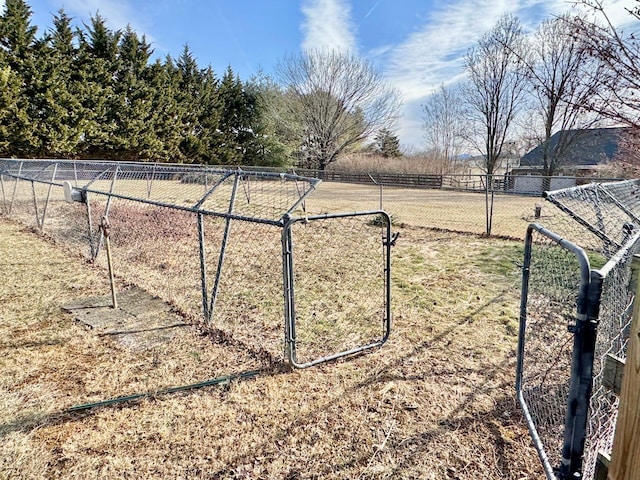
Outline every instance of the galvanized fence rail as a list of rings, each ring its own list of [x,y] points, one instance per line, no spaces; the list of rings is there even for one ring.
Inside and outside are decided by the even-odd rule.
[[[285,354],[293,366],[303,367],[376,347],[387,341],[391,319],[389,282],[391,222],[384,211],[309,216],[305,202],[320,180],[288,173],[235,170],[138,163],[13,160],[0,160],[1,213],[39,230],[63,246],[82,253],[92,263],[115,273],[115,286],[122,289],[131,283],[162,298],[180,311],[228,335],[238,343],[260,349],[277,360]],[[361,267],[348,272],[351,278],[335,268],[347,256]],[[355,274],[360,278],[359,288],[335,288],[346,281],[355,286]],[[304,361],[298,361],[297,352],[304,352]]]
[[[611,354],[624,359],[634,294],[630,286],[631,260],[640,250],[640,180],[603,184],[593,184],[548,193],[546,198],[558,208],[559,214],[548,217],[546,226],[530,225],[525,245],[517,381],[517,394],[548,478],[595,478],[598,454],[610,454],[618,406],[617,398],[603,383],[603,373],[606,356]]]

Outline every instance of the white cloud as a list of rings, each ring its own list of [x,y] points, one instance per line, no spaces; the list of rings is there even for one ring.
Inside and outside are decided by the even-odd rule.
[[[561,13],[570,7],[564,0],[497,0],[489,3],[484,0],[459,0],[451,3],[444,3],[426,14],[427,21],[422,27],[410,35],[401,43],[382,53],[383,61],[377,59],[376,63],[383,64],[385,77],[401,91],[406,102],[398,133],[403,144],[416,146],[421,143],[421,110],[420,106],[439,85],[456,83],[463,78],[464,57],[468,49],[506,13],[510,13],[520,17],[524,24],[530,24],[530,15],[534,12],[538,18]]]
[[[351,11],[349,3],[345,0],[309,0],[303,3],[302,9],[305,19],[302,28],[304,36],[302,46],[303,50],[319,49],[334,50],[342,52],[357,52],[357,46],[355,34],[355,26],[351,19]]]

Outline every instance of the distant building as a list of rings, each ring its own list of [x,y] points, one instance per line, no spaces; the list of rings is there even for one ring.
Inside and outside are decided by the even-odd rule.
[[[609,162],[614,159],[618,151],[622,135],[629,130],[625,126],[616,128],[604,128],[565,130],[556,133],[549,139],[549,151],[551,155],[558,151],[560,144],[560,151],[555,160],[556,166],[555,175],[583,175],[593,173],[598,166]],[[541,175],[543,170],[543,163],[544,147],[542,143],[524,155],[520,160],[520,167],[512,170],[512,175]],[[562,144],[568,146],[562,149]]]

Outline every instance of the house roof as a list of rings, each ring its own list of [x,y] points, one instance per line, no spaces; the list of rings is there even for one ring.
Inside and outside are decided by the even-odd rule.
[[[563,130],[556,133],[549,139],[549,152],[552,154],[558,150],[559,144],[567,145],[566,149],[560,146],[560,151],[557,158],[557,163],[564,165],[597,165],[608,161],[614,158],[618,150],[620,135],[629,129],[625,127],[606,128]],[[543,143],[521,157],[520,166],[543,166]]]

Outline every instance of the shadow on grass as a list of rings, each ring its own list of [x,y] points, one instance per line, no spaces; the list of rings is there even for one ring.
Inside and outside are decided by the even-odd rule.
[[[482,439],[484,443],[492,442],[496,447],[496,468],[506,473],[514,470],[513,461],[517,454],[509,439],[503,436],[500,427],[515,425],[524,426],[523,418],[516,406],[515,393],[513,397],[506,395],[495,398],[494,409],[473,411],[479,397],[513,385],[509,380],[496,385],[485,384],[480,388],[476,389],[448,415],[419,433],[404,439],[391,439],[384,448],[395,452],[396,464],[391,472],[385,472],[385,478],[404,478],[402,474],[426,455],[432,455],[431,448],[440,438],[449,433],[461,431],[472,435],[479,424],[484,425],[490,436]],[[254,448],[254,457],[262,457],[269,458],[273,445],[280,445],[295,434],[295,430],[301,426],[313,424],[315,419],[324,412],[340,403],[363,388],[391,381],[419,381],[426,380],[425,374],[420,372],[410,375],[400,375],[393,371],[409,360],[418,357],[439,343],[447,344],[448,337],[458,329],[463,327],[472,321],[474,317],[491,305],[503,299],[509,290],[505,290],[444,331],[415,346],[412,350],[396,359],[381,370],[377,369],[370,376],[346,389],[343,394],[323,404],[283,426],[266,440]],[[314,471],[314,478],[352,473],[353,468],[361,469],[360,478],[367,478],[366,470],[376,452],[350,459],[342,463],[328,463],[324,470]],[[504,373],[506,369],[513,368],[515,382],[515,371],[514,358],[508,357],[491,368],[480,367],[465,373],[478,373],[481,377],[490,379]],[[222,469],[211,473],[211,478],[225,478],[240,468],[247,460],[245,453],[235,457]],[[284,478],[305,478],[309,472],[293,469]]]
[[[263,367],[252,370],[232,373],[199,382],[122,396],[75,405],[66,409],[51,413],[37,412],[23,413],[13,420],[5,423],[0,423],[0,438],[14,432],[28,432],[44,426],[55,426],[84,419],[103,408],[128,408],[145,399],[153,399],[167,395],[188,392],[196,389],[216,387],[228,389],[233,382],[249,380],[262,376],[274,376],[286,373],[291,371],[291,367],[262,348],[247,345],[221,330],[201,327],[198,335],[211,339],[212,343],[229,347],[233,349],[240,349],[261,363]],[[48,345],[48,342],[41,345],[35,344],[34,346]]]

